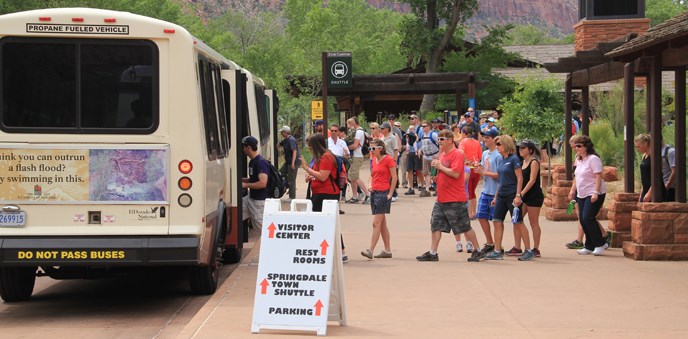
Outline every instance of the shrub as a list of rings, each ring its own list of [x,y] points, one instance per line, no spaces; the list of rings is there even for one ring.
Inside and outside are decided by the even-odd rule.
[[[624,151],[623,136],[616,137],[612,128],[610,122],[605,119],[597,119],[590,127],[590,137],[594,145],[595,149],[602,161],[604,165],[618,167],[623,164],[623,153]]]

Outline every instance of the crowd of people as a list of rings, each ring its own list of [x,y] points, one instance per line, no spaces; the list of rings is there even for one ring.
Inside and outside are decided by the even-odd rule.
[[[465,236],[466,251],[471,254],[467,261],[501,260],[506,256],[517,256],[519,261],[529,261],[540,256],[541,231],[539,217],[544,198],[540,180],[540,147],[530,140],[515,141],[510,135],[502,134],[495,125],[496,116],[481,117],[479,124],[472,109],[462,115],[460,121],[450,126],[440,119],[422,120],[415,114],[410,114],[408,128],[404,130],[394,114],[390,114],[387,121],[370,123],[367,133],[355,118],[348,119],[345,126],[331,125],[327,133],[322,126],[307,138],[306,143],[313,160],[308,164],[300,154],[297,143],[287,125],[280,129],[283,139],[280,143],[285,159],[281,172],[289,179],[289,199],[297,198],[295,180],[299,167],[306,172],[305,178],[308,183],[306,198],[313,200],[313,211],[321,211],[323,199],[338,200],[351,204],[370,204],[372,217],[372,232],[369,247],[360,252],[367,259],[392,258],[391,237],[386,217],[398,197],[397,188],[404,187],[404,196],[436,197],[430,220],[431,240],[429,250],[415,258],[420,261],[439,261],[438,246],[442,233],[453,232],[457,253],[465,250],[460,236]],[[576,155],[574,166],[575,177],[568,198],[574,201],[579,221],[578,238],[565,245],[583,255],[602,255],[610,244],[611,236],[595,218],[607,197],[602,162],[588,136],[576,134],[568,140]],[[244,180],[243,188],[250,188],[248,199],[244,199],[244,210],[259,228],[262,220],[261,202],[268,195],[260,192],[266,187],[268,168],[257,150],[258,141],[250,135],[242,140],[244,151],[249,157],[249,177]],[[644,155],[640,165],[643,186],[640,201],[650,201],[652,194],[649,177],[650,136],[640,135],[635,139],[636,147]],[[662,156],[666,163],[662,196],[671,200],[675,163],[674,149],[665,144]],[[338,157],[346,163],[348,179],[352,190],[352,197],[345,201],[341,188],[335,185]],[[513,225],[514,245],[506,252],[503,247],[505,220]],[[471,220],[477,220],[485,240],[482,248],[471,225]],[[366,160],[370,167],[370,176],[367,181],[359,175]],[[384,247],[375,255],[375,249],[381,237]],[[475,192],[481,181],[482,189],[478,197]]]

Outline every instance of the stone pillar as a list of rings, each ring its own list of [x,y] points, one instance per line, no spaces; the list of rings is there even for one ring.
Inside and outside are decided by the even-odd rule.
[[[608,214],[608,231],[613,233],[611,247],[615,248],[619,248],[623,247],[623,242],[632,240],[631,239],[632,212],[638,209],[637,204],[640,193],[622,193],[621,192],[613,194],[614,202],[608,206],[610,206]]]
[[[623,247],[624,255],[635,260],[688,260],[688,203],[668,203],[639,203],[637,211],[632,212],[631,233],[631,240],[624,242]]]
[[[549,220],[556,221],[572,221],[578,218],[575,212],[569,215],[565,213],[569,203],[568,194],[571,188],[573,181],[571,180],[566,180],[565,166],[559,165],[552,167],[552,186],[545,189],[547,193],[544,203],[545,207],[544,208],[545,217]],[[542,184],[546,185],[542,180],[541,181]]]

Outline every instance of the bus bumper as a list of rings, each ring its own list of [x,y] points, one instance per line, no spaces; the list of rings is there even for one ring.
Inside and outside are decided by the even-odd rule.
[[[141,266],[164,265],[197,265],[199,261],[199,238],[194,236],[157,237],[153,236],[129,237],[100,237],[10,237],[0,238],[0,267],[15,266]]]

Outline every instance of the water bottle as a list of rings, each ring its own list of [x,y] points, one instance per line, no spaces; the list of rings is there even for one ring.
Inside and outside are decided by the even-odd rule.
[[[430,176],[433,177],[437,176],[437,169],[435,167],[431,167],[430,170]]]
[[[576,202],[575,200],[571,200],[566,210],[566,214],[569,215],[574,211],[574,209]]]
[[[518,223],[519,215],[520,215],[520,211],[519,207],[514,206],[512,216],[512,221],[514,224]]]

